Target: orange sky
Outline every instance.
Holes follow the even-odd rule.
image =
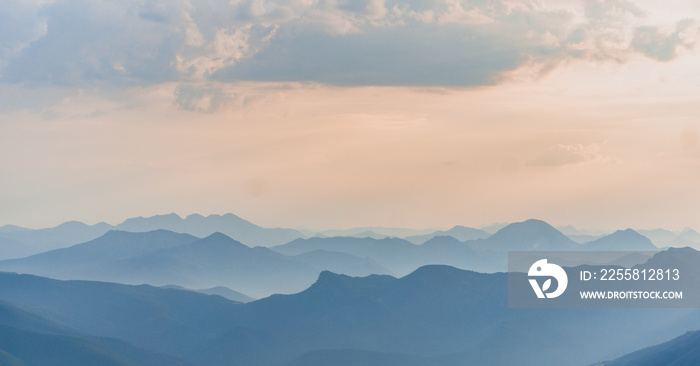
[[[551,68],[540,60],[522,63],[514,69],[496,72],[497,79],[478,85],[433,85],[374,85],[366,80],[358,85],[335,84],[328,79],[287,81],[261,80],[235,81],[197,78],[127,83],[88,80],[76,85],[6,80],[0,84],[0,152],[0,223],[37,227],[53,226],[68,220],[119,222],[128,217],[170,213],[233,213],[264,226],[327,228],[361,226],[441,227],[460,225],[473,226],[538,218],[557,225],[610,229],[632,227],[700,228],[700,141],[700,75],[696,72],[700,54],[692,44],[677,46],[671,59],[663,60],[642,54],[625,54],[624,59],[591,57],[560,60]],[[671,32],[678,16],[656,9],[643,19]]]

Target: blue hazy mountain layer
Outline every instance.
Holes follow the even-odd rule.
[[[405,275],[424,265],[440,264],[484,272],[505,271],[507,266],[507,251],[548,249],[565,250],[648,250],[656,248],[646,238],[631,230],[619,231],[608,236],[587,244],[577,244],[546,223],[538,220],[529,220],[525,222],[508,225],[489,238],[462,242],[450,236],[435,236],[420,245],[398,238],[381,239],[345,237],[298,239],[270,249],[262,247],[251,248],[221,233],[215,233],[203,239],[187,234],[178,234],[164,230],[141,233],[110,231],[101,237],[88,242],[19,259],[0,261],[0,270],[36,274],[59,279],[83,279],[135,284],[147,283],[155,286],[176,285],[196,289],[223,286],[260,299],[273,293],[292,293],[301,291],[311,285],[322,270],[357,276],[377,274]]]
[[[58,279],[76,279],[95,280],[134,284],[146,283],[157,286],[176,285],[196,289],[202,289],[220,286],[230,288],[256,298],[267,296],[273,293],[289,293],[301,291],[313,283],[323,269],[360,276],[376,273],[389,273],[389,271],[368,258],[359,258],[345,253],[322,251],[291,257],[283,255],[264,247],[251,248],[219,232],[202,239],[186,234],[179,234],[164,230],[143,233],[134,233],[119,231],[111,231],[99,238],[89,242],[38,254],[25,258],[0,261],[0,270],[36,274]]]
[[[19,258],[55,249],[62,248],[92,240],[101,236],[111,230],[116,230],[134,232],[147,232],[161,229],[181,233],[187,233],[197,237],[204,237],[217,232],[221,232],[239,241],[251,246],[269,246],[282,244],[305,235],[295,230],[280,228],[263,228],[232,214],[203,216],[196,213],[183,218],[174,213],[166,215],[158,215],[145,218],[141,217],[127,219],[122,223],[114,226],[103,222],[93,225],[88,225],[81,222],[71,221],[52,228],[33,230],[9,226],[3,226],[4,230],[0,230],[0,259]]]
[[[310,361],[336,365],[405,363],[420,365],[584,365],[618,357],[640,348],[662,342],[686,331],[700,327],[700,317],[697,309],[512,309],[507,307],[507,274],[482,274],[446,266],[426,266],[400,279],[382,274],[359,278],[323,272],[311,287],[295,295],[276,295],[246,304],[238,304],[219,297],[185,291],[84,281],[61,281],[26,275],[0,274],[0,300],[90,336],[115,338],[146,350],[185,359],[196,365],[238,365],[275,366]]]
[[[602,363],[601,366],[695,366],[700,364],[700,331],[689,332],[670,341],[631,353],[613,361]]]
[[[173,365],[190,365],[187,362],[162,354],[140,348],[120,340],[86,335],[58,323],[28,312],[19,309],[5,303],[0,303],[0,364],[4,366],[9,365],[35,365],[39,366],[50,365],[125,365]]]

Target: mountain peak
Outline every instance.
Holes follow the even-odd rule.
[[[644,237],[636,231],[630,228],[623,230],[618,230],[611,234],[609,235],[612,237]]]
[[[426,265],[418,268],[404,278],[409,277],[418,277],[438,279],[443,279],[445,278],[463,275],[466,273],[472,273],[473,271],[465,270],[446,265]]]
[[[217,231],[205,237],[204,239],[213,239],[211,240],[218,239],[224,240],[226,239],[233,240],[233,239],[226,235],[222,233]]]
[[[319,275],[317,281],[306,291],[320,291],[330,293],[339,294],[343,293],[348,294],[365,291],[381,286],[388,281],[396,281],[395,277],[388,275],[379,275],[375,274],[364,277],[353,277],[324,270]]]
[[[611,234],[584,244],[582,248],[589,250],[601,250],[608,251],[612,250],[625,251],[656,251],[658,250],[648,238],[632,229],[628,229],[624,230],[619,230]]]
[[[519,233],[523,234],[534,233],[554,233],[564,236],[558,230],[546,222],[541,220],[535,219],[529,219],[522,222],[513,223],[506,226],[496,232],[494,236],[513,233]]]
[[[439,243],[446,244],[463,244],[459,240],[449,235],[437,235],[422,244],[424,246],[429,246],[433,244]]]
[[[204,245],[220,247],[230,247],[250,249],[251,248],[220,232],[216,232],[210,235],[209,235],[195,243],[195,245]]]
[[[544,221],[535,219],[530,219],[526,221],[510,224],[500,230],[483,242],[488,244],[487,248],[499,250],[566,250],[574,248],[578,245],[552,226]]]
[[[202,219],[205,217],[202,215],[197,213],[193,213],[185,217],[185,220],[192,219]]]
[[[697,250],[691,247],[686,246],[684,247],[671,247],[666,250],[670,252],[677,251],[697,251]]]

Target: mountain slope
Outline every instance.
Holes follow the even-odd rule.
[[[0,299],[22,310],[60,323],[76,332],[94,337],[106,337],[115,338],[152,351],[182,357],[199,343],[224,332],[230,327],[232,314],[239,305],[223,298],[186,291],[162,289],[149,286],[133,286],[99,282],[79,281],[62,281],[27,275],[0,273]]]
[[[271,228],[263,228],[230,213],[222,215],[210,215],[205,217],[198,214],[192,214],[184,218],[172,213],[167,215],[159,215],[147,218],[140,217],[128,219],[116,226],[116,229],[134,232],[142,232],[163,229],[181,233],[187,233],[199,237],[204,237],[219,232],[250,246],[269,246],[282,244],[305,236],[299,232],[291,229]]]
[[[215,233],[203,239],[184,245],[145,254],[112,263],[105,270],[112,275],[106,279],[127,283],[148,283],[154,285],[176,284],[189,288],[204,288],[223,286],[235,289],[256,298],[267,296],[272,293],[288,293],[304,290],[318,274],[318,270],[306,264],[295,261],[285,256],[263,247],[251,248],[220,233]]]
[[[0,324],[0,364],[5,365],[46,366],[72,366],[76,365],[113,366],[156,366],[160,365],[167,366],[187,365],[187,363],[174,358],[143,350],[119,341],[112,341],[104,339],[97,341],[71,336],[27,331]]]
[[[321,270],[330,270],[340,273],[363,276],[374,273],[389,273],[390,271],[367,258],[361,258],[345,253],[326,251],[320,251],[289,257],[263,247],[251,248],[220,233],[216,233],[202,239],[186,234],[177,234],[163,229],[144,233],[134,233],[122,231],[111,231],[99,238],[89,242],[47,252],[25,258],[0,261],[0,270],[35,274],[58,279],[72,279],[95,280],[133,284],[147,283],[158,286],[174,284],[188,288],[200,289],[221,286],[235,289],[257,298],[267,296],[273,293],[291,293],[303,290],[313,283]]]
[[[436,359],[397,353],[389,353],[359,350],[343,349],[345,350],[330,350],[314,351],[306,353],[284,366],[326,366],[330,365],[337,366],[442,366],[447,364]]]
[[[80,278],[89,273],[100,272],[107,263],[186,244],[199,240],[195,237],[187,234],[177,234],[163,229],[145,233],[130,233],[122,231],[110,231],[98,238],[85,243],[41,253],[25,258],[10,260],[0,261],[0,270],[27,273],[37,273],[57,278],[71,279]]]
[[[700,234],[694,230],[689,228],[685,228],[670,244],[670,245],[678,247],[679,246],[691,246],[696,248],[700,247]]]
[[[117,338],[146,349],[181,357],[199,365],[277,366],[300,360],[318,360],[319,351],[329,361],[382,360],[387,353],[393,356],[384,360],[435,361],[451,366],[468,364],[497,366],[518,364],[522,366],[579,365],[617,357],[623,353],[656,343],[687,327],[700,327],[696,309],[514,309],[507,306],[507,277],[504,273],[482,274],[446,266],[425,266],[402,278],[376,275],[358,278],[323,272],[311,287],[295,295],[276,295],[246,304],[235,304],[220,297],[175,290],[84,281],[57,281],[28,275],[0,274],[0,299],[23,309],[66,325],[84,334]],[[345,358],[342,349],[360,351]]]
[[[679,337],[665,343],[643,349],[624,356],[618,359],[600,364],[600,366],[695,366],[700,364],[700,331],[688,332]]]
[[[507,305],[507,276],[503,274],[481,274],[445,266],[426,266],[400,279],[387,276],[373,276],[354,278],[323,272],[315,284],[299,294],[274,296],[241,306],[236,322],[240,329],[254,329],[259,348],[264,350],[269,363],[295,359],[310,351],[347,349],[417,355],[422,357],[440,355],[439,360],[450,365],[579,365],[593,362],[625,350],[632,350],[678,331],[683,328],[667,329],[668,325],[677,321],[691,311],[682,309],[579,309],[510,309]],[[239,336],[212,341],[219,346],[206,347],[207,354],[224,354],[231,343],[247,339]]]
[[[292,259],[309,265],[321,271],[326,270],[336,273],[352,276],[366,276],[372,274],[391,274],[390,270],[380,265],[370,258],[361,258],[347,253],[324,250],[319,249],[289,257]]]
[[[296,230],[279,228],[263,228],[232,214],[203,216],[196,214],[189,215],[184,219],[174,213],[166,215],[158,215],[146,218],[142,217],[131,218],[115,226],[103,222],[93,225],[89,225],[75,221],[67,222],[55,227],[35,230],[21,228],[9,225],[3,226],[0,231],[0,260],[20,258],[93,240],[112,230],[135,232],[148,232],[162,229],[179,233],[185,233],[200,237],[208,236],[216,232],[221,232],[252,247],[257,245],[266,246],[279,245],[305,236]]]
[[[159,287],[166,289],[171,289],[185,291],[191,291],[209,295],[216,295],[221,296],[229,300],[239,303],[245,303],[250,302],[255,300],[255,299],[237,291],[222,286],[212,287],[214,288],[196,290],[188,289],[184,287],[177,285],[167,285]]]
[[[580,249],[595,251],[657,251],[659,250],[649,239],[642,235],[631,229],[627,229],[625,230],[619,230],[611,234],[584,244]]]
[[[65,247],[97,238],[113,228],[107,223],[101,223],[94,225],[87,225],[83,223],[75,221],[70,221],[56,227],[36,230],[24,229],[26,230],[13,230],[6,232],[0,233],[0,259],[19,258],[54,249]]]
[[[298,239],[289,243],[271,248],[276,251],[285,255],[302,256],[319,250],[344,253],[361,258],[367,258],[385,268],[391,273],[401,276],[409,273],[424,265],[437,264],[444,264],[462,268],[473,268],[482,269],[479,259],[474,252],[468,245],[448,236],[437,236],[421,245],[416,245],[406,240],[397,238],[387,238],[383,239],[343,237]],[[387,272],[377,270],[374,274],[381,274]]]
[[[187,363],[165,355],[139,348],[125,342],[114,339],[93,337],[78,332],[54,321],[27,312],[0,301],[0,365],[63,365],[70,366],[79,364],[106,365],[183,365]]]
[[[662,247],[670,245],[678,236],[678,234],[664,229],[654,229],[646,230],[642,229],[640,230],[636,230],[637,232],[651,240],[654,245],[658,247]]]
[[[318,250],[346,253],[361,258],[369,258],[399,275],[408,273],[423,264],[420,259],[418,246],[402,239],[394,238],[377,239],[369,238],[338,237],[320,238],[298,239],[286,244],[270,248],[275,251],[287,255],[294,256]]]
[[[550,225],[543,221],[531,219],[526,221],[507,225],[488,238],[470,242],[473,248],[480,250],[499,251],[503,252],[510,251],[529,251],[533,250],[544,251],[571,250],[579,248],[579,244],[576,243]]]
[[[492,235],[482,230],[461,226],[456,226],[448,230],[444,230],[436,231],[432,233],[423,235],[416,235],[403,238],[415,244],[422,244],[431,239],[437,236],[450,236],[460,241],[464,241],[480,239],[484,239]]]

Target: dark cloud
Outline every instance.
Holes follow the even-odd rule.
[[[79,0],[65,0],[48,5],[39,12],[46,18],[46,35],[32,42],[14,57],[3,73],[3,80],[13,82],[25,81],[30,83],[68,85],[78,85],[86,81],[105,81],[121,83],[140,82],[150,83],[171,80],[177,77],[177,73],[172,64],[178,48],[183,41],[182,36],[161,22],[156,23],[131,14],[129,8],[112,2],[98,2]]]
[[[304,81],[312,81],[337,85],[432,85],[465,86],[492,84],[497,73],[517,67],[522,56],[518,50],[500,46],[496,40],[485,37],[475,37],[469,30],[454,26],[424,26],[377,28],[361,33],[337,36],[314,32],[276,38],[264,49],[255,55],[213,75],[214,79],[225,80]]]

